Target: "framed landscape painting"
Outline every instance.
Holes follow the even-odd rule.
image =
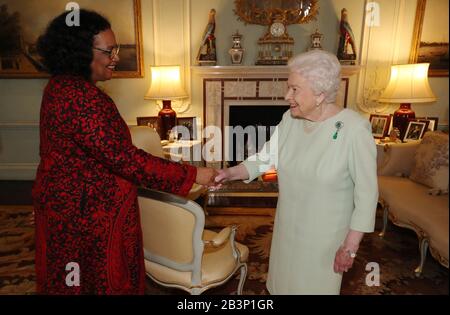
[[[36,49],[37,38],[44,33],[49,22],[55,17],[65,11],[69,1],[53,0],[30,1],[0,0],[0,78],[43,78],[48,77]],[[106,17],[110,22],[115,33],[117,41],[120,45],[120,60],[112,77],[119,78],[126,78],[143,77],[143,61],[140,0],[77,0],[76,2],[81,9],[87,9],[95,11]]]
[[[415,23],[413,34],[413,39],[410,57],[410,63],[430,63],[429,72],[429,77],[448,76],[449,58],[449,17],[448,13],[449,7],[449,0],[418,0],[417,5]]]

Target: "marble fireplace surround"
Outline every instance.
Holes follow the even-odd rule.
[[[289,72],[287,66],[193,66],[192,73],[202,79],[203,109],[203,126],[220,126],[221,130],[228,125],[229,119],[229,106],[255,106],[278,105],[288,105],[283,99],[287,89],[287,80]],[[349,78],[353,75],[359,72],[360,66],[343,66],[341,73],[342,78],[340,90],[338,96],[338,102],[341,106],[346,107]],[[221,161],[207,162],[207,166],[219,167],[223,166]],[[208,150],[214,153],[214,146]]]

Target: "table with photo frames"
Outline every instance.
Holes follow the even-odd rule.
[[[164,152],[173,154],[177,156],[180,156],[182,161],[188,162],[192,165],[197,166],[204,166],[204,161],[202,157],[202,149],[201,140],[179,140],[171,142],[162,141],[162,147]]]

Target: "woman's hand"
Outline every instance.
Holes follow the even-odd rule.
[[[248,172],[246,168],[242,163],[238,165],[230,168],[218,170],[217,175],[215,178],[215,182],[214,189],[220,188],[221,187],[223,183],[230,181],[239,180],[244,180],[249,178],[249,176]]]
[[[355,257],[352,257],[352,253],[356,255],[360,243],[365,233],[350,229],[344,241],[342,246],[338,249],[335,256],[334,265],[334,272],[339,273],[346,272],[352,267]]]
[[[249,178],[249,175],[247,170],[243,164],[239,164],[239,165],[229,168],[220,170],[218,170],[218,174],[215,178],[215,182],[219,185],[222,183],[229,181],[238,180],[244,180]]]
[[[216,175],[215,180],[216,184],[220,185],[222,183],[230,180],[230,173],[229,169],[221,169],[216,172],[218,173],[217,176]]]
[[[352,257],[352,253],[356,253],[356,250],[352,250],[344,247],[345,246],[341,246],[337,251],[335,256],[334,265],[333,270],[334,268],[334,272],[338,273],[347,272],[352,266],[354,261],[354,257]]]
[[[214,184],[212,188],[214,190],[221,188],[223,183],[229,181],[230,179],[230,174],[229,170],[231,169],[219,169],[218,171],[217,169],[217,174],[214,179]]]
[[[208,187],[216,185],[215,178],[218,174],[216,170],[212,168],[204,167],[197,167],[197,174],[195,182],[200,185],[208,186]]]

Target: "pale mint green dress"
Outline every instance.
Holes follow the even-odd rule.
[[[284,114],[276,132],[259,153],[243,162],[252,180],[264,172],[267,166],[275,165],[278,173],[279,194],[272,241],[267,288],[271,294],[340,294],[342,275],[333,271],[335,254],[350,229],[363,232],[373,232],[378,194],[376,167],[376,146],[372,135],[369,121],[352,110],[345,109],[334,116],[322,122],[313,123],[298,119],[292,118],[289,111]],[[335,140],[333,137],[337,131],[336,122],[342,123]],[[307,130],[303,125],[308,123]]]

